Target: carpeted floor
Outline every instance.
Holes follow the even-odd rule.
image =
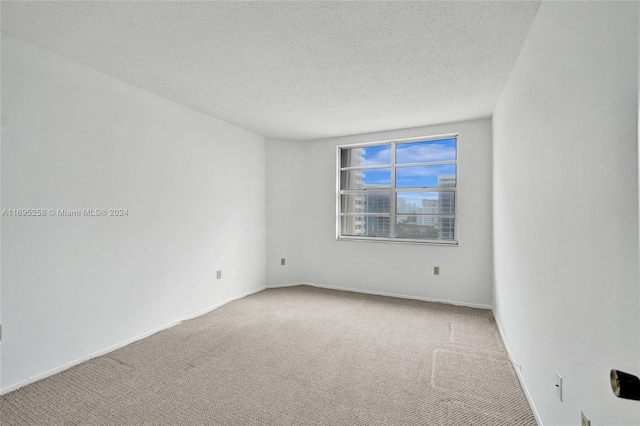
[[[184,323],[0,397],[1,425],[414,425],[535,425],[536,423],[502,343],[490,311],[300,286],[263,291],[233,302],[199,318]]]

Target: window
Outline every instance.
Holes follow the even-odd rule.
[[[457,134],[432,137],[341,146],[337,148],[338,169],[337,220],[337,239],[449,244],[457,244]]]

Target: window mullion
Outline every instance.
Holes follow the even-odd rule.
[[[398,164],[397,166],[398,168],[411,167],[429,166],[446,165],[456,165],[456,160],[448,160],[444,161],[428,161],[418,162],[406,163]]]
[[[391,238],[395,238],[396,236],[395,228],[396,224],[396,162],[396,142],[391,142],[391,167],[390,200],[390,213],[389,236]]]
[[[457,187],[445,186],[440,187],[417,187],[397,188],[395,191],[396,193],[411,192],[456,192]]]
[[[360,166],[356,166],[342,167],[341,166],[340,171],[363,170],[367,170],[384,169],[389,168],[389,165],[385,164],[381,164],[383,165]]]

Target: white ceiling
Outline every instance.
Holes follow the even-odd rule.
[[[490,116],[518,56],[540,2],[134,2],[88,1],[66,2],[2,2],[2,32],[15,37],[205,113],[236,124],[269,137],[303,140],[404,128]]]

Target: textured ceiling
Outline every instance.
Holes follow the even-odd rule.
[[[124,2],[103,1],[51,2],[2,2],[2,32],[195,109],[271,137],[302,140],[411,127],[490,116],[516,60],[539,4],[535,2]]]

